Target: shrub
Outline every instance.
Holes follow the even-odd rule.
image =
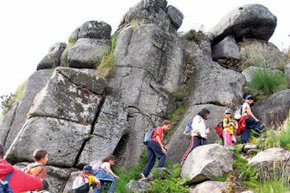
[[[287,89],[287,83],[286,76],[283,75],[278,72],[274,71],[264,68],[260,68],[255,71],[254,71],[252,79],[249,85],[249,88],[256,91],[260,94],[267,95],[269,95],[282,90]]]
[[[284,125],[283,132],[282,130],[281,134],[279,138],[280,144],[281,147],[286,149],[290,149],[290,119],[288,118],[285,123]]]
[[[118,35],[114,34],[111,39],[112,39],[112,43],[110,52],[102,57],[102,59],[100,63],[97,67],[96,73],[95,74],[104,78],[106,78],[110,73],[113,69],[114,65],[114,57],[113,55],[116,43],[117,36]]]

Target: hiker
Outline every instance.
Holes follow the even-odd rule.
[[[231,109],[227,109],[224,114],[223,125],[223,132],[222,137],[223,135],[223,140],[224,146],[231,146],[233,142],[236,142],[234,134],[234,130],[237,129],[237,122],[232,118],[233,114],[233,111]]]
[[[35,163],[30,164],[26,167],[27,169],[26,173],[40,178],[42,179],[46,179],[47,173],[47,169],[43,166],[46,165],[48,158],[48,154],[46,150],[42,149],[36,149],[33,154],[33,157],[35,161]]]
[[[244,102],[242,106],[242,116],[246,116],[245,123],[246,121],[246,127],[244,131],[241,131],[241,143],[246,144],[244,143],[249,143],[250,134],[252,129],[255,133],[255,136],[257,136],[260,134],[261,130],[261,123],[254,115],[251,110],[251,106],[255,105],[254,104],[254,97],[250,94],[248,94],[245,98]]]
[[[10,193],[24,193],[27,191],[31,191],[41,189],[47,189],[47,182],[36,177],[27,174],[20,170],[16,168],[15,168],[5,160],[3,159],[5,152],[4,154],[4,149],[2,145],[0,145],[0,192],[9,192],[10,189]],[[4,186],[9,189],[5,191],[3,191],[3,190]],[[4,183],[3,184],[4,181],[8,182],[8,185]]]
[[[95,193],[99,193],[103,190],[102,189],[106,183],[110,183],[110,185],[109,189],[107,193],[113,193],[115,190],[116,182],[118,178],[119,180],[119,176],[117,176],[111,169],[111,165],[112,167],[115,163],[115,157],[112,155],[110,155],[108,156],[102,160],[102,164],[100,169],[95,176],[101,181],[101,185],[102,185],[100,190],[96,190]]]
[[[191,142],[189,147],[181,159],[181,161],[182,165],[192,150],[199,146],[208,144],[207,143],[207,133],[208,133],[213,129],[211,128],[206,128],[205,121],[210,113],[210,112],[208,109],[204,108],[193,118],[192,123],[191,138]]]
[[[94,176],[93,175],[92,167],[89,165],[87,165],[83,167],[83,170],[81,174],[75,178],[74,183],[73,181],[72,192],[75,193],[87,193],[90,191],[90,187],[92,190],[96,184],[97,191],[101,189],[101,185],[99,180]]]
[[[151,140],[148,141],[147,145],[148,159],[143,172],[139,175],[141,181],[142,180],[146,179],[154,165],[156,157],[159,160],[157,166],[156,165],[157,168],[162,167],[165,165],[167,148],[163,145],[163,135],[164,131],[168,131],[169,130],[171,126],[171,122],[168,120],[164,120],[160,126],[154,129],[154,131],[152,134]]]

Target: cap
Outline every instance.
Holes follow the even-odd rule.
[[[225,112],[225,114],[233,114],[233,111],[231,109],[227,109]]]
[[[245,97],[246,100],[253,99],[254,99],[253,95],[250,94]]]
[[[87,165],[83,167],[83,170],[89,171],[93,169],[92,168],[90,165]]]

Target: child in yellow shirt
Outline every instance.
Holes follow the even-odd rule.
[[[236,121],[232,119],[233,111],[231,109],[227,109],[224,114],[223,127],[223,134],[224,146],[231,146],[233,142],[234,135],[234,129],[237,129],[237,125]]]

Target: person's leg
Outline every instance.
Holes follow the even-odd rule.
[[[191,140],[190,145],[185,153],[181,159],[181,162],[185,161],[187,157],[194,147],[193,138],[195,137],[191,136]]]
[[[230,146],[231,144],[231,140],[230,133],[226,130],[223,131],[224,139],[224,146]]]
[[[146,165],[145,166],[143,173],[146,178],[149,174],[155,163],[156,156],[155,155],[153,151],[151,146],[152,146],[153,141],[149,141],[147,145],[148,156]]]
[[[244,144],[249,142],[250,134],[250,130],[251,132],[250,128],[246,127],[246,129],[242,132],[241,133],[241,143]]]
[[[115,191],[116,181],[117,181],[116,178],[115,179],[112,175],[112,181],[110,181],[111,183],[110,182],[110,187],[107,193],[113,193]]]
[[[166,159],[166,155],[162,150],[162,149],[158,143],[156,142],[152,144],[152,148],[155,155],[158,159],[158,163],[156,167],[158,168],[159,167],[163,167],[165,165]]]

